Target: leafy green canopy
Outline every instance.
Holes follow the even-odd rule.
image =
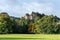
[[[10,33],[16,34],[14,33],[23,34],[60,34],[60,18],[56,17],[58,16],[48,15],[50,16],[43,14],[41,14],[37,12],[32,12],[32,13],[20,18],[10,16],[5,12],[1,12],[0,15],[0,34],[12,34]]]

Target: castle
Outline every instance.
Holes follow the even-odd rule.
[[[32,20],[37,17],[41,17],[45,16],[44,15],[37,12],[32,12],[32,14],[25,13],[27,14],[23,17],[26,19],[28,19]],[[42,16],[42,15],[43,15],[44,16]]]
[[[23,17],[26,19],[28,19],[33,20],[37,15],[33,13],[34,14],[28,14],[28,13]]]

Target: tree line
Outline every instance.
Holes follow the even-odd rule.
[[[25,16],[20,18],[7,15],[9,14],[5,12],[1,12],[0,15],[0,34],[60,34],[60,18],[56,16],[51,15],[47,15],[39,13],[40,12],[32,12],[31,14],[27,13],[26,14]]]

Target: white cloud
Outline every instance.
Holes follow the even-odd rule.
[[[20,3],[16,2],[19,0],[16,0],[15,2],[11,0],[1,0],[0,3],[0,12],[3,11],[5,11],[9,13],[9,15],[20,17],[24,15],[26,13],[31,13],[33,11],[43,13],[49,14],[47,13],[51,14],[54,9],[53,8],[53,4],[51,3],[42,3],[32,2],[28,3],[26,2]],[[19,2],[21,1],[22,2],[21,0]],[[21,4],[21,5],[20,6],[20,4]]]
[[[52,13],[53,9],[53,8],[52,4],[48,3],[50,4],[44,3],[46,4],[40,3],[33,2],[31,3],[27,4],[29,3],[24,3],[23,6],[24,11],[23,9],[23,11],[30,13],[33,11],[43,13]]]
[[[16,17],[20,16],[21,13],[20,12],[21,8],[20,5],[16,5],[15,2],[14,2],[11,0],[0,0],[0,12],[8,12],[9,15],[14,16],[18,16]]]

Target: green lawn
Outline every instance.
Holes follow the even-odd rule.
[[[49,34],[0,34],[0,40],[60,40],[60,35],[58,34],[59,35],[55,34],[57,35],[51,34],[53,35]]]

